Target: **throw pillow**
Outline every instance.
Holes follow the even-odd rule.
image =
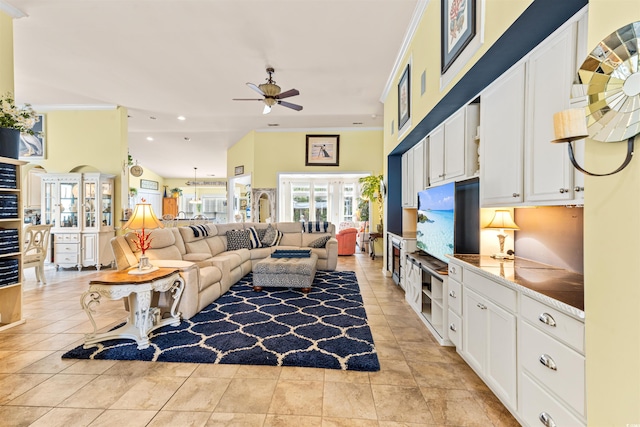
[[[258,228],[257,231],[258,237],[261,242],[263,241],[265,234],[267,230],[267,228]]]
[[[227,242],[227,250],[230,251],[245,248],[250,249],[251,245],[248,230],[230,230],[226,232]]]
[[[279,245],[281,241],[283,236],[283,232],[281,231],[277,231],[277,236],[275,242],[273,246],[277,246]]]
[[[259,235],[255,227],[251,227],[246,230],[248,231],[250,242],[250,249],[258,248],[263,247],[263,245],[259,237]]]
[[[276,240],[278,236],[277,230],[270,224],[267,228],[265,232],[265,234],[262,240],[261,241],[263,245],[263,246],[267,247],[269,246],[273,246],[277,244]]]
[[[312,248],[325,248],[328,241],[331,237],[332,236],[326,236],[319,238],[311,242],[310,242],[308,246]]]

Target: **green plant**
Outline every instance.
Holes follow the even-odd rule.
[[[177,187],[175,188],[173,188],[169,191],[173,194],[177,193],[177,194],[181,196],[182,194],[182,189],[181,189]]]
[[[137,188],[133,187],[130,187],[129,189],[129,193],[130,197],[132,197],[136,196],[138,192]]]
[[[22,133],[26,133],[32,135],[36,135],[36,132],[32,128],[39,120],[37,113],[32,108],[30,104],[26,104],[21,107],[16,107],[13,95],[8,91],[0,100],[0,127],[19,130]]]
[[[362,199],[369,201],[375,204],[379,215],[381,225],[383,220],[383,201],[384,197],[380,191],[381,183],[383,179],[383,174],[378,175],[372,175],[360,178],[359,180]]]

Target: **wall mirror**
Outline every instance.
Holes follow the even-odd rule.
[[[252,203],[251,209],[253,213],[253,222],[277,222],[276,199],[276,188],[254,188],[252,190],[251,205]]]

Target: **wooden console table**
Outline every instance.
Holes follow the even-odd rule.
[[[149,348],[149,335],[153,330],[166,325],[177,326],[181,319],[181,314],[175,311],[184,288],[184,281],[179,274],[178,270],[173,268],[160,268],[152,272],[140,275],[129,275],[127,270],[103,273],[96,279],[90,281],[89,289],[81,295],[81,304],[90,319],[94,329],[92,333],[86,334],[84,348],[90,348],[103,341],[118,339],[132,339],[136,341],[139,349]],[[102,296],[109,299],[114,300],[128,297],[129,307],[129,315],[125,324],[117,329],[98,334],[96,324],[92,315],[94,305],[99,303]],[[160,308],[151,306],[152,293],[170,291],[174,300],[170,312],[170,317],[161,318]]]

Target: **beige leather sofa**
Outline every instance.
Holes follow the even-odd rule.
[[[334,224],[328,224],[327,230],[309,232],[303,229],[303,225],[298,222],[271,223],[273,228],[282,233],[278,245],[273,246],[228,250],[227,231],[247,229],[252,227],[256,230],[264,230],[270,225],[265,223],[252,223],[206,224],[206,229],[201,226],[187,226],[152,230],[151,247],[145,252],[154,266],[178,268],[185,281],[185,287],[178,308],[183,318],[189,319],[223,294],[234,284],[251,271],[257,262],[269,256],[275,249],[291,249],[307,248],[312,242],[324,237],[327,241],[325,247],[311,249],[318,257],[317,270],[335,270],[337,264],[338,250]],[[141,254],[134,244],[135,233],[128,233],[123,236],[116,236],[111,241],[117,268],[121,270],[137,265]],[[162,294],[155,303],[163,310],[171,306],[170,295]]]

